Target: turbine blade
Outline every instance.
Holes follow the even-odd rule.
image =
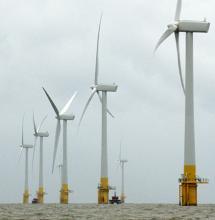
[[[177,3],[175,15],[175,21],[179,21],[180,19],[181,12],[182,6],[182,0],[178,0]]]
[[[60,173],[61,165],[58,165],[59,171],[59,175],[61,178],[61,171]]]
[[[120,141],[120,147],[119,160],[121,164],[121,152],[122,142],[122,138]]]
[[[179,32],[175,32],[176,45],[177,51],[178,64],[179,72],[180,79],[181,85],[184,93],[185,95],[185,90],[183,78],[182,74],[181,61],[180,54],[179,39]]]
[[[24,145],[24,119],[25,115],[24,113],[22,120],[22,145]]]
[[[60,115],[65,114],[63,113],[67,113],[66,112],[69,108],[75,98],[77,94],[77,90],[70,99],[63,108],[60,113]]]
[[[96,53],[96,57],[95,72],[95,77],[94,84],[96,85],[98,84],[98,80],[99,64],[99,47],[100,33],[102,18],[103,15],[101,14],[99,25],[97,37],[97,44]]]
[[[92,91],[92,92],[85,106],[83,111],[79,122],[79,127],[81,123],[85,113],[89,104],[97,90],[96,89],[95,87]]]
[[[175,32],[175,31],[177,28],[177,26],[173,24],[171,25],[169,25],[168,28],[161,37],[158,42],[154,50],[155,53],[156,51],[163,42],[174,32]]]
[[[37,130],[37,134],[39,132],[42,126],[48,115],[46,115],[42,120]]]
[[[19,157],[18,160],[18,165],[20,162],[23,150],[23,146],[20,151]]]
[[[34,129],[34,133],[37,134],[36,123],[35,122],[34,111],[33,113],[33,123]]]
[[[57,123],[55,135],[55,140],[54,147],[53,158],[52,173],[53,173],[55,165],[55,163],[57,151],[59,140],[60,133],[61,129],[61,125],[60,120],[57,120]]]
[[[35,136],[33,148],[33,152],[32,161],[32,172],[33,174],[33,169],[34,159],[36,146],[37,140],[37,138],[39,137]]]
[[[113,118],[114,118],[114,116],[106,106],[106,110],[109,115]],[[102,98],[98,91],[97,90],[97,94],[102,105]]]
[[[56,106],[47,92],[43,87],[43,89],[44,91],[52,106],[57,116],[59,116],[59,112]]]

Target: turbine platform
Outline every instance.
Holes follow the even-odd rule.
[[[98,186],[98,204],[108,204],[109,202],[109,191],[112,190],[116,190],[116,187],[108,185],[108,179],[104,178],[101,178],[101,181],[99,185]]]
[[[37,203],[42,204],[44,203],[44,197],[45,193],[43,187],[39,187],[39,190],[37,192]]]
[[[69,194],[71,191],[69,189],[68,184],[62,184],[62,186],[60,192],[60,203],[63,204],[68,204],[69,200]]]
[[[109,200],[109,186],[105,186],[107,187],[101,185],[100,183],[98,186],[98,204],[108,204]]]
[[[201,178],[197,176],[196,177],[195,179],[191,179],[186,176],[183,174],[182,174],[178,181],[179,181],[179,205],[182,206],[197,206],[197,188],[198,184],[208,184],[209,182],[210,181],[206,178]]]

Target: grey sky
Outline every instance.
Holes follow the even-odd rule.
[[[33,144],[32,110],[34,110],[37,123],[48,113],[48,118],[42,129],[49,131],[50,137],[44,141],[45,155],[45,185],[47,202],[59,202],[59,172],[57,168],[52,176],[51,170],[55,125],[54,112],[40,87],[44,86],[59,107],[63,106],[77,89],[79,93],[70,111],[76,114],[76,120],[68,125],[69,171],[69,180],[72,191],[70,202],[97,202],[97,187],[100,171],[100,146],[101,106],[96,96],[90,105],[78,134],[77,127],[81,112],[90,93],[89,87],[93,83],[95,60],[96,37],[100,12],[104,13],[101,32],[99,82],[117,83],[119,88],[117,93],[108,95],[108,106],[115,115],[116,119],[108,118],[109,175],[111,185],[117,186],[118,194],[120,190],[120,170],[117,163],[120,139],[123,138],[123,155],[130,161],[126,166],[126,193],[128,202],[178,202],[178,177],[183,172],[184,134],[184,99],[179,79],[174,38],[170,37],[153,57],[153,49],[159,37],[165,30],[167,25],[173,21],[175,10],[176,0],[149,0],[117,0],[30,0],[0,0],[0,70],[1,75],[0,88],[1,109],[0,144],[1,148],[0,163],[1,169],[0,202],[21,202],[24,184],[24,156],[18,165],[19,145],[21,141],[21,122],[23,113],[26,112],[25,127],[25,141]],[[199,203],[215,203],[215,174],[214,170],[215,140],[214,136],[215,124],[215,111],[214,96],[215,92],[214,59],[214,28],[215,18],[213,9],[215,5],[213,0],[183,0],[182,18],[203,20],[205,16],[211,23],[210,33],[196,35],[194,43],[195,105],[196,145],[197,170],[199,175],[210,179],[210,185],[199,186]],[[33,196],[37,189],[37,167],[38,159],[36,155],[34,174],[30,179],[30,191]],[[184,34],[181,38],[182,58],[184,62]],[[61,145],[59,145],[57,164],[61,162]]]

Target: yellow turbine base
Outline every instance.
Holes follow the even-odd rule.
[[[62,187],[60,193],[60,203],[63,204],[68,204],[69,195],[69,191],[68,184],[62,184]]]
[[[39,187],[39,189],[37,193],[37,197],[38,201],[39,204],[43,204],[44,202],[44,193],[45,195],[44,188],[43,187]]]
[[[121,203],[125,203],[125,198],[127,197],[123,194],[122,193],[120,197]]]
[[[184,178],[181,182],[180,186],[179,187],[180,205],[185,206],[197,206],[197,186],[196,173],[196,169],[195,165],[185,165],[184,168]]]
[[[196,176],[196,166],[194,165],[185,165],[184,168],[184,176],[188,178],[190,180],[195,180]]]
[[[108,178],[104,177],[100,179],[100,186],[98,190],[98,204],[108,204],[109,202],[109,189],[108,182]]]
[[[28,204],[29,202],[29,194],[28,190],[25,190],[24,194],[23,195],[23,204]]]

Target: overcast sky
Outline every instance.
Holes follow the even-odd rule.
[[[118,161],[120,141],[122,138],[122,155],[129,161],[125,167],[125,190],[128,202],[162,203],[178,203],[178,179],[183,171],[184,137],[184,98],[179,79],[175,43],[172,35],[153,56],[154,47],[167,25],[173,21],[176,4],[176,0],[60,0],[0,0],[0,95],[1,105],[0,146],[1,150],[0,159],[0,202],[21,202],[24,185],[24,154],[18,164],[21,140],[21,122],[24,111],[26,115],[24,127],[25,133],[25,143],[33,144],[33,133],[32,114],[34,110],[37,123],[48,113],[48,117],[42,129],[49,131],[50,137],[44,140],[44,162],[46,202],[59,202],[60,178],[58,169],[51,175],[51,169],[56,119],[52,108],[41,88],[45,87],[59,108],[65,104],[75,91],[79,91],[77,97],[69,111],[76,115],[76,120],[68,122],[69,179],[70,189],[75,190],[70,196],[70,202],[97,202],[97,186],[100,176],[101,126],[101,106],[96,95],[90,105],[78,133],[78,120],[91,91],[89,87],[92,85],[94,77],[95,55],[97,30],[100,14],[104,12],[101,33],[99,82],[118,84],[118,92],[108,94],[108,106],[115,116],[115,120],[108,116],[108,139],[109,179],[110,185],[117,187],[117,193],[120,194],[120,170]],[[195,19],[202,20],[206,17],[211,23],[209,34],[196,34],[194,42],[195,114],[196,154],[198,176],[210,178],[210,184],[198,187],[200,203],[215,203],[215,197],[215,101],[214,25],[215,21],[214,10],[215,2],[211,0],[183,0],[182,19]],[[37,145],[34,173],[30,173],[30,192],[34,197],[38,186],[38,147]],[[62,136],[61,136],[57,159],[57,164],[61,164],[62,152]],[[180,35],[183,65],[184,63],[184,44],[185,34]]]

